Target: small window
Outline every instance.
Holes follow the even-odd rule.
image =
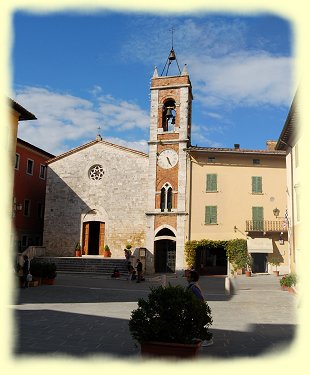
[[[34,161],[30,159],[27,159],[27,171],[26,169],[27,174],[32,175],[33,175]]]
[[[217,224],[217,206],[206,206],[205,209],[205,224]]]
[[[42,219],[43,217],[43,211],[44,213],[43,208],[43,204],[40,202],[39,201],[37,208],[37,212],[38,218]]]
[[[253,165],[260,165],[260,159],[253,159]]]
[[[46,166],[42,164],[40,164],[40,171],[39,176],[41,179],[45,179],[46,175]]]
[[[26,216],[30,216],[30,200],[26,199],[24,202],[24,215]]]
[[[161,191],[160,200],[160,206],[161,212],[163,212],[167,210],[169,212],[171,212],[173,204],[173,200],[172,187],[170,186],[171,185],[167,183],[162,187]]]
[[[93,166],[89,169],[89,170],[88,174],[90,179],[96,181],[98,181],[102,179],[104,175],[104,173],[103,166],[98,164]]]
[[[215,157],[208,157],[208,163],[215,163]]]
[[[217,190],[217,174],[207,174],[206,185],[206,191],[209,192],[216,192]]]
[[[18,170],[19,169],[20,159],[20,154],[17,154],[16,152],[15,165],[15,169]]]
[[[261,194],[262,192],[262,177],[260,176],[252,176],[252,193],[255,194]]]

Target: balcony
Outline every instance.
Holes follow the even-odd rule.
[[[287,226],[284,220],[262,220],[258,221],[248,220],[246,222],[246,232],[251,232],[255,231],[262,232],[287,232]]]

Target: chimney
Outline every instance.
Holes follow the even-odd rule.
[[[234,144],[234,149],[236,150],[240,149],[240,144]]]
[[[275,148],[277,143],[277,141],[271,140],[267,140],[266,145],[268,151],[272,151],[276,149]]]

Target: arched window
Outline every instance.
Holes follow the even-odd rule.
[[[173,100],[169,100],[165,102],[163,108],[163,114],[162,127],[164,132],[171,131],[175,130],[174,129],[176,114],[175,107],[176,109],[175,101]]]
[[[172,195],[172,187],[170,186],[171,185],[167,183],[162,187],[161,191],[160,204],[160,208],[162,212],[166,211],[171,212],[173,204],[171,203],[173,202]]]

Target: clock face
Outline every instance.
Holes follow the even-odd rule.
[[[178,162],[178,154],[174,150],[168,149],[161,152],[158,157],[158,164],[161,168],[168,169],[174,167]]]

